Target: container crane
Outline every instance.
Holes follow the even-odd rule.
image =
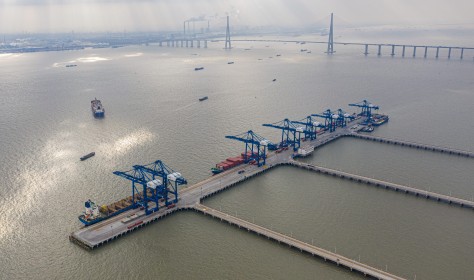
[[[337,113],[333,112],[329,109],[327,109],[327,110],[320,114],[314,114],[310,115],[313,116],[323,118],[325,119],[325,125],[324,123],[325,128],[331,132],[335,131],[336,127],[336,121],[339,116]]]
[[[276,128],[282,130],[282,135],[280,145],[280,147],[287,147],[288,145],[293,146],[294,151],[297,151],[300,146],[301,133],[312,133],[306,130],[303,126],[298,126],[293,123],[288,119],[283,120],[275,123],[269,124],[263,124],[263,126]]]
[[[178,202],[178,186],[180,185],[187,184],[187,182],[180,173],[174,171],[166,165],[160,160],[146,165],[134,165],[132,170],[126,171],[115,171],[114,174],[129,180],[132,182],[132,200],[135,208],[140,206],[144,207],[146,215],[148,215],[159,210],[159,204],[160,200],[164,200],[164,205],[168,206],[174,203]],[[136,185],[142,185],[143,190],[141,194]],[[151,202],[155,205],[149,208],[149,202]],[[136,193],[139,196],[135,197]]]
[[[252,160],[255,160],[258,166],[265,165],[266,161],[266,149],[271,150],[275,150],[277,149],[276,145],[259,135],[255,133],[250,129],[248,132],[233,136],[225,136],[226,138],[235,140],[240,141],[245,143],[245,154],[243,154],[244,162],[247,163]]]
[[[336,122],[336,126],[345,127],[347,123],[347,119],[352,120],[356,118],[352,115],[343,111],[342,109],[338,109],[337,112],[338,118],[337,116]]]
[[[349,106],[357,107],[361,108],[361,113],[359,113],[360,116],[364,116],[368,118],[365,120],[369,123],[372,116],[372,110],[378,110],[379,108],[380,107],[371,103],[366,100],[362,100],[364,101],[357,103],[349,104]]]
[[[305,139],[315,140],[317,136],[316,132],[318,132],[316,130],[318,127],[323,128],[324,124],[321,123],[314,120],[313,120],[312,116],[307,116],[307,117],[297,121],[291,121],[292,123],[305,125]]]

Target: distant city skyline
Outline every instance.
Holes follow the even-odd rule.
[[[182,30],[183,21],[195,18],[209,19],[213,25],[221,25],[224,17],[228,14],[232,17],[234,25],[254,27],[259,26],[296,27],[305,27],[321,23],[332,11],[343,24],[356,26],[365,25],[448,24],[473,24],[474,1],[464,0],[447,1],[409,0],[336,0],[332,1],[312,0],[262,0],[258,1],[244,0],[137,0],[133,1],[117,0],[5,0],[0,0],[0,33],[20,33],[24,32],[37,33],[80,32],[165,31]]]

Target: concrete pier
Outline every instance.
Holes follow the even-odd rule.
[[[304,242],[283,234],[255,224],[208,207],[201,204],[197,204],[193,207],[196,211],[208,216],[238,227],[239,228],[277,242],[311,255],[319,258],[325,261],[330,262],[338,266],[346,268],[353,272],[357,272],[365,276],[377,279],[385,279],[389,280],[404,279],[384,271],[356,261],[343,256]]]
[[[474,208],[474,202],[472,201],[466,200],[419,189],[375,179],[349,173],[337,170],[319,166],[303,163],[296,161],[291,161],[287,164],[297,167],[323,174],[341,178],[360,183],[364,183],[378,187],[392,190],[404,193],[427,198],[440,202],[444,202],[449,204],[458,205],[462,207],[470,208]]]
[[[424,144],[413,142],[393,139],[375,136],[355,133],[350,134],[345,134],[345,136],[349,136],[378,142],[392,144],[409,147],[420,149],[433,151],[455,155],[469,157],[474,157],[474,152],[467,151],[438,146]]]

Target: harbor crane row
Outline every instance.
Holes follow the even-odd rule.
[[[305,139],[314,140],[316,139],[317,135],[317,127],[322,128],[326,127],[320,122],[313,120],[312,116],[307,116],[307,117],[297,121],[291,121],[291,122],[296,124],[305,125]]]
[[[180,173],[174,171],[160,160],[154,162],[146,165],[134,165],[132,170],[126,171],[115,171],[114,174],[129,180],[132,182],[132,196],[134,208],[141,206],[144,207],[146,215],[148,215],[159,210],[159,204],[160,200],[164,201],[164,205],[167,206],[178,202],[178,186],[180,185],[187,184],[187,182]],[[137,188],[136,184],[142,185],[143,190],[141,194]],[[149,207],[149,202],[154,203],[154,206]]]
[[[282,135],[281,139],[280,146],[281,147],[293,146],[293,150],[296,151],[300,148],[301,133],[311,133],[311,131],[307,131],[303,126],[298,126],[290,121],[289,119],[285,119],[276,123],[268,124],[263,124],[263,126],[276,128],[282,130]]]
[[[329,130],[329,132],[334,132],[336,128],[336,121],[339,116],[336,112],[333,112],[329,109],[327,109],[327,110],[320,114],[314,114],[310,115],[313,116],[323,118],[325,119],[325,123],[324,125],[326,130]]]
[[[345,127],[347,124],[347,120],[349,120],[350,121],[355,119],[356,118],[352,115],[348,113],[347,113],[341,109],[338,109],[337,112],[338,118],[337,116],[336,122],[336,126],[343,127]]]
[[[259,166],[265,165],[266,161],[266,150],[276,150],[276,145],[263,137],[255,133],[251,130],[244,133],[233,136],[226,136],[226,138],[235,140],[240,141],[245,143],[245,152],[243,155],[245,164],[255,159],[256,164]]]
[[[361,101],[363,102],[349,104],[349,106],[357,107],[361,108],[361,113],[359,113],[360,116],[364,116],[367,117],[367,122],[369,122],[372,116],[372,110],[378,110],[379,108],[380,107],[371,103],[366,100]]]

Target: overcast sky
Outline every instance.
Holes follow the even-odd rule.
[[[29,32],[76,32],[131,31],[152,31],[181,30],[184,20],[201,16],[212,19],[217,26],[219,19],[229,13],[235,25],[259,26],[273,25],[282,26],[307,26],[320,22],[332,12],[342,21],[354,26],[370,24],[461,24],[474,22],[474,0],[333,0],[170,0],[0,0],[0,33]]]

